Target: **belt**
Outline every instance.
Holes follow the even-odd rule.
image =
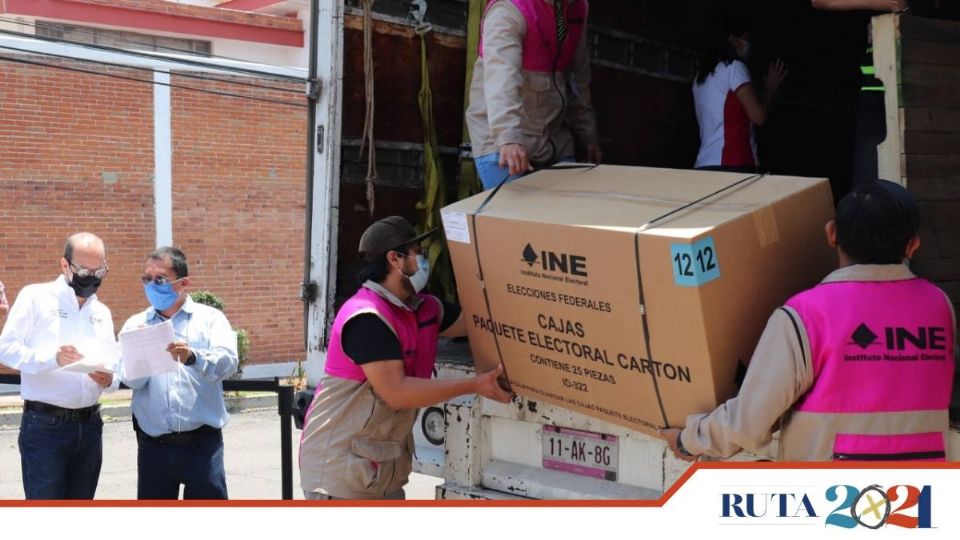
[[[73,409],[65,408],[41,402],[28,400],[24,402],[24,410],[37,413],[55,416],[71,421],[86,421],[98,414],[100,410],[100,405],[98,404],[89,407],[77,409]]]
[[[161,444],[186,444],[208,435],[215,434],[220,434],[221,430],[208,425],[204,425],[194,430],[179,432],[173,432],[154,437],[141,430],[139,425],[135,424],[135,430],[139,437]]]

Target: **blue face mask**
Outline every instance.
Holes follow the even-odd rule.
[[[164,311],[170,308],[177,300],[179,296],[174,290],[172,284],[168,282],[161,285],[154,282],[144,284],[144,291],[147,298],[151,305],[158,311]]]

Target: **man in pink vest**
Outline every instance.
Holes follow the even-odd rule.
[[[708,414],[689,415],[685,428],[660,430],[676,455],[688,459],[700,454],[727,458],[741,449],[756,451],[770,443],[775,430],[780,429],[778,456],[783,461],[874,460],[945,460],[949,410],[954,373],[956,320],[951,302],[941,289],[913,275],[906,264],[919,248],[919,211],[911,195],[901,186],[884,180],[861,184],[839,202],[836,219],[826,225],[827,240],[838,252],[840,268],[827,276],[820,285],[796,295],[773,313],[754,353],[739,394]]]
[[[588,161],[599,163],[601,158],[595,115],[590,96],[590,66],[586,42],[587,0],[490,0],[482,21],[480,45],[471,83],[466,120],[477,170],[485,189],[490,189],[508,179],[514,179],[538,166],[548,166],[560,161],[574,161],[576,141],[587,148]]]
[[[428,281],[429,269],[419,242],[431,233],[419,235],[403,217],[391,216],[372,224],[360,238],[360,258],[367,264],[360,272],[361,289],[342,306],[334,319],[324,373],[306,417],[300,448],[301,483],[307,500],[352,499],[401,499],[412,465],[414,424],[418,408],[434,405],[464,394],[478,394],[507,404],[513,397],[496,382],[503,368],[465,379],[431,380],[439,336],[465,336],[467,327],[458,306],[442,303],[438,298],[421,292]]]

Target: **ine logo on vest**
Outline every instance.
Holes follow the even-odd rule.
[[[855,345],[866,353],[844,354],[844,361],[947,361],[946,349],[947,345],[947,333],[945,327],[930,327],[922,326],[914,328],[896,327],[885,327],[878,333],[865,323],[861,323],[851,334],[851,345]],[[887,351],[882,353],[871,351],[882,347]]]
[[[587,257],[580,255],[576,255],[545,250],[537,250],[528,242],[521,252],[521,260],[528,268],[521,268],[521,274],[525,276],[539,278],[551,281],[586,286],[588,282]]]

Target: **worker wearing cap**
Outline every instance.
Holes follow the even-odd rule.
[[[506,403],[512,396],[498,385],[497,378],[503,368],[469,378],[450,380],[431,380],[439,336],[463,336],[467,330],[458,306],[446,304],[431,295],[422,293],[430,273],[419,242],[434,231],[418,235],[405,218],[392,216],[373,223],[360,238],[359,255],[365,265],[358,276],[362,288],[339,309],[333,324],[324,372],[306,416],[300,447],[301,484],[307,500],[352,499],[404,499],[403,488],[412,469],[413,429],[418,409],[466,394],[477,394]]]

